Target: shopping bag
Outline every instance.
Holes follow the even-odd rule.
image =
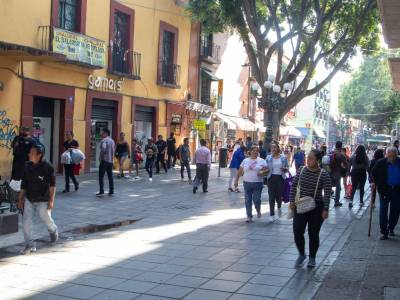
[[[282,196],[282,200],[284,203],[288,203],[289,201],[289,197],[292,185],[293,185],[294,178],[289,171],[289,175],[284,181],[283,191]]]
[[[80,175],[81,164],[74,164],[73,167],[73,174],[77,176]]]
[[[61,164],[71,164],[72,162],[70,150],[69,152],[68,150],[66,151],[61,154],[61,158],[60,160]]]
[[[72,149],[71,152],[71,159],[73,164],[78,164],[84,160],[85,158],[85,156],[83,152],[79,149]]]
[[[346,198],[350,198],[351,196],[352,190],[353,186],[352,188],[352,183],[349,179],[345,188],[345,196]]]

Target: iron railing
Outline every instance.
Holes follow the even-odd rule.
[[[215,63],[220,63],[220,46],[215,44],[216,43],[211,42],[206,39],[202,39],[201,41],[200,54],[202,58],[207,59]]]
[[[159,82],[162,85],[171,85],[177,87],[181,86],[180,85],[180,80],[181,66],[170,62],[165,60],[160,61],[161,66]]]
[[[39,45],[40,49],[48,51],[52,51],[52,41],[53,33],[52,26],[46,25],[42,26],[39,26],[38,28],[39,40]]]
[[[111,55],[111,59],[112,63],[109,71],[124,76],[124,75],[136,79],[140,80],[141,70],[141,54],[131,49],[112,48]]]

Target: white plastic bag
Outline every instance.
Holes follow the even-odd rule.
[[[9,184],[11,188],[12,189],[16,192],[19,192],[21,188],[21,180],[11,180]]]
[[[72,149],[71,152],[71,159],[73,164],[79,164],[81,162],[85,159],[85,156],[83,152],[79,149]]]
[[[66,151],[61,154],[61,158],[60,160],[61,164],[71,164],[72,162],[71,155],[69,150]]]

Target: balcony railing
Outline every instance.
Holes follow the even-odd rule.
[[[160,67],[159,82],[157,82],[161,85],[174,88],[180,88],[180,80],[181,66],[176,64],[171,63],[168,61],[162,60],[160,63]]]
[[[53,37],[52,32],[53,34],[52,27],[47,25],[45,26],[39,26],[38,29],[39,37],[40,41],[39,39],[40,46],[39,44],[40,49],[48,51],[52,51],[52,43]]]
[[[213,64],[219,64],[220,62],[220,46],[213,43],[210,43],[207,39],[203,39],[201,42],[200,53],[201,57],[205,60]]]
[[[141,80],[141,54],[130,49],[111,48],[111,63],[112,61],[111,68],[107,71],[110,73],[121,76],[126,77],[137,80]]]

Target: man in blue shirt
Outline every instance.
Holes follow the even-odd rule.
[[[387,149],[387,157],[382,159],[378,160],[372,170],[372,185],[376,185],[380,198],[380,224],[382,236],[381,239],[384,240],[388,239],[388,235],[395,236],[394,230],[396,225],[397,225],[400,213],[400,159],[397,155],[397,150],[394,146]],[[390,205],[389,219],[388,215],[389,203]]]
[[[300,149],[302,148],[298,147],[295,154],[294,153],[293,159],[291,165],[292,166],[294,161],[295,164],[296,172],[298,171],[300,167],[304,166],[305,162],[305,153]]]

